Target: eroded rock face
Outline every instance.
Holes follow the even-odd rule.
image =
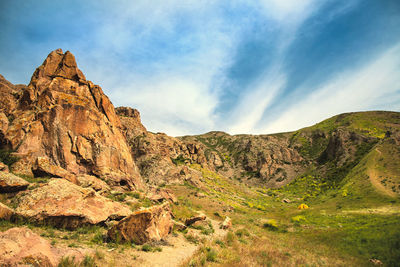
[[[112,227],[108,232],[108,237],[113,240],[126,241],[133,241],[137,244],[142,244],[151,241],[158,241],[164,238],[172,231],[173,223],[169,203],[164,203],[164,204],[140,210],[135,212]]]
[[[5,172],[0,172],[0,193],[4,193],[15,192],[19,191],[24,190],[29,186],[29,182],[11,173]]]
[[[68,256],[73,257],[79,262],[84,258],[84,254],[76,249],[59,249],[52,247],[49,241],[32,232],[31,230],[25,227],[18,228],[13,228],[4,232],[0,232],[0,266],[41,266],[50,267],[57,266],[62,256]]]
[[[103,178],[111,185],[121,185],[130,188],[142,188],[143,184],[140,175],[134,162],[125,138],[121,132],[121,123],[112,104],[100,87],[87,80],[77,66],[74,56],[69,52],[64,53],[59,49],[50,53],[44,62],[34,73],[28,87],[20,88],[21,97],[12,99],[19,105],[15,107],[10,104],[7,110],[14,119],[7,124],[2,123],[2,130],[1,143],[11,150],[17,150],[17,155],[24,159],[14,165],[14,171],[26,174],[33,174],[31,169],[38,157],[47,157],[51,165],[58,166],[73,174],[92,174]],[[3,90],[10,98],[13,94],[9,84],[5,84]]]
[[[129,207],[99,195],[92,188],[83,188],[72,183],[64,179],[51,179],[47,185],[28,191],[24,194],[17,196],[17,201],[18,205],[16,209],[17,214],[29,220],[40,222],[45,222],[58,227],[63,227],[72,229],[87,224],[99,224],[111,219],[116,220],[121,219],[131,214]]]

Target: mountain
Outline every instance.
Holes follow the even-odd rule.
[[[115,107],[99,86],[85,79],[72,54],[59,49],[50,53],[41,66],[36,69],[28,85],[14,85],[0,75],[0,232],[0,264],[16,265],[30,263],[51,266],[74,263],[74,259],[89,266],[142,264],[146,266],[163,265],[169,258],[172,266],[183,264],[194,266],[208,264],[264,266],[275,265],[365,265],[369,262],[396,266],[400,252],[398,227],[400,210],[400,113],[385,111],[360,112],[340,114],[312,126],[293,132],[262,135],[232,135],[222,132],[214,132],[193,136],[171,137],[163,133],[152,133],[142,124],[139,111],[129,107]],[[300,244],[309,252],[299,251],[291,244]],[[40,244],[38,251],[28,244]],[[118,256],[125,250],[127,257]],[[155,257],[147,251],[161,254]],[[320,254],[326,260],[319,262]]]

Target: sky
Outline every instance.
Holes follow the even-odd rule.
[[[1,0],[0,5],[0,74],[15,84],[28,84],[33,72],[53,49],[70,50],[75,55],[79,67],[88,79],[101,86],[115,106],[128,106],[140,110],[143,124],[152,132],[163,132],[173,136],[199,134],[214,130],[224,131],[233,134],[264,134],[290,131],[311,125],[340,113],[373,110],[400,111],[400,0],[260,0],[256,1],[232,0],[121,0],[107,1],[103,0],[67,1]]]

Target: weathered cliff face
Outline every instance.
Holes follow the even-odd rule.
[[[238,135],[234,136],[221,132],[212,132],[198,136],[191,136],[181,137],[184,142],[193,142],[197,141],[201,142],[204,147],[206,157],[209,163],[213,165],[221,174],[244,181],[248,183],[261,183],[269,187],[277,187],[286,184],[298,176],[300,172],[304,171],[304,163],[307,161],[299,154],[297,150],[289,146],[290,141],[289,136],[284,134],[278,136],[272,135]]]
[[[197,142],[183,142],[177,138],[171,137],[161,133],[155,134],[147,131],[140,121],[140,113],[134,109],[124,107],[120,107],[116,109],[121,121],[123,132],[127,139],[130,146],[132,155],[137,165],[144,180],[151,185],[158,185],[168,183],[181,183],[187,180],[197,183],[199,179],[199,173],[185,166],[191,163],[196,163],[209,168],[213,169],[213,165],[208,163],[205,157],[201,144]]]
[[[87,80],[77,66],[74,56],[69,52],[64,53],[59,49],[50,53],[44,62],[34,73],[28,87],[20,88],[20,92],[12,93],[18,89],[3,82],[4,90],[10,99],[13,95],[16,106],[12,104],[6,105],[3,112],[8,118],[8,124],[2,115],[1,144],[8,149],[16,151],[21,160],[12,166],[14,172],[32,175],[32,166],[38,157],[47,157],[52,164],[59,166],[73,174],[91,174],[106,180],[109,184],[137,188],[143,187],[140,174],[133,160],[126,140],[121,131],[121,122],[112,104],[100,87]]]

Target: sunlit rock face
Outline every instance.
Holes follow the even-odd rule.
[[[1,143],[5,148],[16,151],[21,160],[12,167],[15,172],[32,175],[31,168],[38,157],[48,157],[51,163],[61,167],[73,174],[90,174],[101,178],[111,185],[124,186],[128,188],[142,188],[143,184],[139,173],[133,160],[125,137],[121,132],[121,123],[112,104],[100,87],[87,80],[83,74],[78,68],[73,54],[58,49],[50,53],[41,66],[36,69],[27,87],[21,87],[19,91],[3,81],[4,92],[9,98],[13,97],[17,104],[16,106],[9,105],[3,112],[11,119],[6,123],[2,124]]]

